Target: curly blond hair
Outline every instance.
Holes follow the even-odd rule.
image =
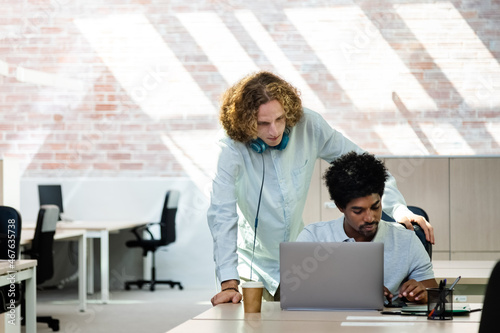
[[[303,113],[302,104],[299,91],[290,84],[273,73],[265,71],[262,71],[248,75],[227,90],[222,97],[220,112],[220,121],[228,136],[233,140],[246,143],[257,138],[257,116],[259,107],[264,104],[271,101],[276,100],[281,104],[285,112],[286,124],[287,128],[293,127],[302,117]]]

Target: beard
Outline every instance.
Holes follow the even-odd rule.
[[[378,226],[379,222],[377,221],[373,221],[375,222],[366,223],[359,227],[359,228],[358,232],[362,235],[366,237],[369,236],[374,236],[376,233],[378,229]]]

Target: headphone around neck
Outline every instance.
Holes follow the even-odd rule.
[[[258,138],[256,140],[252,140],[249,144],[252,149],[253,150],[258,153],[262,153],[269,147],[262,139]],[[286,147],[288,143],[289,139],[289,135],[290,129],[286,127],[281,141],[277,146],[271,147],[278,150],[284,150]]]

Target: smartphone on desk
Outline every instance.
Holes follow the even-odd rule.
[[[399,298],[395,300],[389,303],[390,302],[385,303],[384,306],[384,307],[389,308],[401,308],[406,306],[406,303],[400,299]]]

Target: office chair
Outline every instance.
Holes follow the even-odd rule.
[[[56,229],[56,225],[59,219],[59,207],[56,205],[42,205],[39,210],[34,237],[29,250],[23,251],[23,254],[28,255],[32,259],[37,259],[37,264],[36,279],[37,285],[39,285],[53,277],[54,273],[54,265],[53,248],[54,236]],[[54,331],[59,331],[59,320],[48,316],[37,316],[37,322],[43,323],[47,323],[49,327]]]
[[[179,191],[168,191],[166,194],[160,222],[158,223],[151,223],[144,226],[140,226],[136,227],[131,230],[137,239],[125,242],[127,247],[139,247],[143,249],[143,257],[147,256],[148,252],[152,252],[151,280],[143,280],[129,281],[125,282],[125,289],[130,290],[130,285],[137,285],[140,290],[144,284],[150,284],[150,291],[155,291],[155,284],[169,284],[172,288],[176,285],[178,285],[180,290],[184,289],[181,283],[169,280],[156,280],[155,254],[158,248],[166,246],[174,242],[176,238],[175,225],[175,221],[179,197]],[[150,228],[154,226],[160,226],[161,239],[155,239]],[[146,231],[150,238],[145,238],[141,236]]]
[[[421,227],[416,223],[412,223],[415,232],[418,238],[419,238],[428,254],[430,259],[432,260],[432,244],[426,240],[425,233]],[[423,216],[429,223],[429,219],[428,215],[422,208],[414,206],[407,206],[409,210],[418,215],[419,215]],[[382,213],[382,220],[386,221],[395,222],[395,220],[383,212]]]
[[[479,333],[491,333],[498,332],[498,314],[500,310],[500,305],[499,301],[500,297],[500,260],[495,266],[490,276],[486,290],[483,305],[479,330]]]
[[[19,259],[19,244],[21,236],[22,224],[21,214],[14,208],[6,206],[0,206],[0,259],[5,260],[15,260]],[[12,299],[14,299],[16,307],[21,305],[23,296],[21,284],[17,283],[15,285],[15,292],[12,293],[10,285],[0,287],[0,313],[4,313],[10,310],[7,306],[9,305]]]

